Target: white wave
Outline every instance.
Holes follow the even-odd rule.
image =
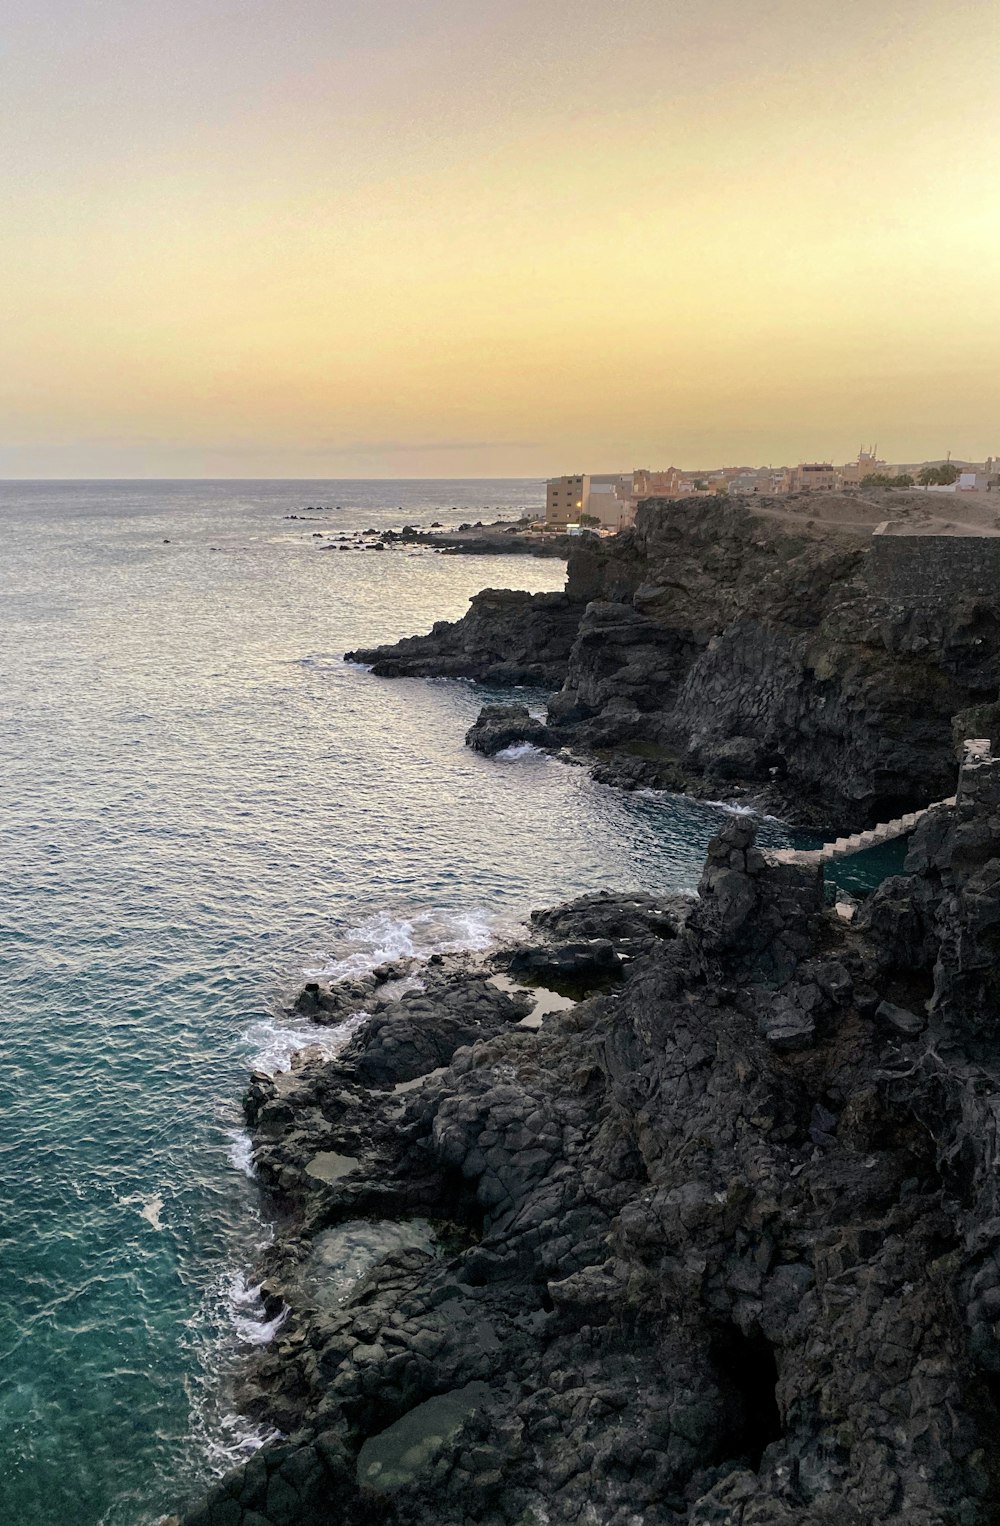
[[[293,1057],[302,1050],[312,1050],[321,1058],[332,1059],[339,1053],[355,1030],[368,1014],[360,1011],[336,1026],[324,1027],[312,1024],[289,1024],[270,1018],[260,1020],[243,1034],[244,1041],[252,1052],[251,1067],[271,1075],[291,1069]]]
[[[283,1433],[275,1428],[256,1424],[245,1417],[229,1411],[215,1417],[211,1435],[206,1433],[203,1445],[211,1476],[228,1471],[232,1467],[245,1461],[264,1445],[273,1440],[281,1439]],[[196,1434],[201,1427],[195,1426]]]
[[[721,800],[705,799],[685,794],[681,792],[642,787],[632,792],[634,798],[648,800],[661,803],[665,800],[680,802],[689,807],[699,807],[740,817],[748,817],[786,827],[790,825],[781,818],[764,812],[757,807],[735,800]]]
[[[255,1179],[256,1173],[253,1157],[253,1144],[251,1136],[247,1130],[234,1128],[226,1131],[230,1142],[227,1151],[227,1156],[234,1169],[251,1179]]]
[[[268,1321],[259,1284],[252,1284],[244,1273],[230,1266],[204,1292],[199,1305],[184,1323],[190,1333],[187,1339],[181,1338],[191,1356],[191,1371],[184,1381],[190,1407],[190,1435],[195,1455],[204,1462],[203,1475],[213,1478],[244,1461],[259,1448],[282,1434],[274,1428],[258,1424],[229,1409],[231,1380],[244,1366],[247,1345],[262,1345],[272,1338],[285,1314]],[[257,1260],[273,1236],[273,1226],[259,1220],[257,1242],[244,1248],[248,1259]]]
[[[276,1316],[268,1320],[261,1296],[261,1285],[250,1285],[242,1273],[235,1273],[232,1278],[229,1287],[227,1301],[232,1325],[241,1341],[248,1344],[264,1345],[270,1342],[287,1317],[287,1307],[283,1307]]]
[[[380,985],[377,992],[380,1001],[395,1001],[407,994],[414,991],[421,992],[426,989],[425,982],[414,973],[396,980],[387,981]]]
[[[425,962],[432,954],[486,950],[493,941],[494,918],[483,908],[456,911],[442,908],[429,908],[402,918],[386,911],[375,914],[346,935],[346,942],[362,945],[357,951],[322,966],[304,971],[307,978],[335,981],[367,974],[382,964],[404,958],[414,958]]]
[[[287,1309],[282,1309],[277,1316],[270,1320],[245,1317],[235,1317],[234,1326],[241,1340],[250,1345],[266,1345],[271,1342],[287,1317]]]
[[[505,761],[518,761],[526,758],[541,759],[547,756],[541,749],[529,742],[514,743],[508,747],[497,752],[494,756],[496,760]]]
[[[788,825],[782,819],[762,811],[757,807],[732,800],[728,801],[705,800],[700,802],[705,806],[721,810],[729,814],[742,817],[751,817],[757,820],[767,821],[780,825]]]
[[[375,914],[346,934],[346,943],[360,945],[357,950],[325,964],[303,969],[305,979],[335,982],[365,975],[384,964],[405,959],[425,963],[434,953],[483,952],[493,944],[496,918],[482,908],[475,907],[462,911],[431,907],[403,918],[386,911]],[[334,1058],[369,1014],[362,1009],[335,1026],[288,1022],[275,1017],[260,1019],[242,1034],[243,1040],[252,1054],[251,1066],[271,1075],[291,1069],[294,1055],[308,1049],[323,1058]],[[409,991],[424,988],[418,972],[411,971],[399,979],[385,984],[378,993],[395,999]]]

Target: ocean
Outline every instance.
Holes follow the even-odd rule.
[[[294,1048],[318,1036],[282,1015],[305,976],[370,967],[389,955],[488,945],[537,906],[602,887],[691,890],[723,809],[673,798],[619,793],[530,748],[487,760],[463,747],[463,734],[485,699],[507,697],[460,681],[384,681],[341,661],[344,650],[427,629],[435,619],[458,616],[483,585],[548,590],[563,585],[563,563],[519,557],[444,557],[428,551],[324,552],[332,534],[438,520],[447,525],[540,506],[543,484],[527,481],[0,483],[0,743],[3,761],[0,864],[0,1521],[25,1526],[149,1526],[265,1438],[233,1410],[230,1380],[248,1346],[269,1337],[250,1277],[269,1230],[252,1178],[239,1101],[249,1069],[285,1067]],[[779,823],[762,823],[765,841],[791,841]]]

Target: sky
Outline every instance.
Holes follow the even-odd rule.
[[[863,441],[893,461],[1000,454],[1000,7],[988,0],[408,0],[0,0],[0,477],[336,477],[541,476],[589,470],[850,459]]]

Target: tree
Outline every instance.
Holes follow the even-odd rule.
[[[579,517],[578,521],[581,525],[588,526],[600,526],[601,521],[598,517],[587,513],[582,513]]]
[[[861,480],[861,488],[882,488],[897,489],[911,487],[915,484],[911,475],[905,474],[892,475],[881,473],[870,473]]]
[[[938,485],[947,486],[956,482],[960,474],[957,468],[948,461],[939,467],[926,467],[921,470],[918,480],[921,486],[927,486]]]

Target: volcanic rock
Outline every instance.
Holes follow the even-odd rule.
[[[242,1388],[245,1408],[286,1433],[229,1474],[184,1520],[184,1526],[394,1526],[507,1526],[599,1520],[607,1526],[995,1526],[1000,1495],[1000,1153],[997,960],[986,957],[1000,919],[1000,781],[993,765],[964,774],[957,807],[921,829],[906,873],[886,883],[878,909],[848,925],[827,907],[814,871],[769,860],[746,818],[730,819],[712,844],[691,914],[641,896],[595,897],[535,915],[531,935],[538,948],[584,926],[625,931],[629,953],[617,983],[526,1029],[486,993],[483,973],[436,965],[421,1007],[408,997],[365,1022],[336,1061],[309,1060],[289,1078],[255,1077],[247,1103],[260,1175],[283,1206],[278,1234],[260,1269],[271,1308],[288,1310],[271,1346],[252,1358]],[[399,1240],[335,1303],[316,1300],[314,1248],[333,1225],[413,1217],[433,1226],[440,1254]],[[316,1156],[357,1163],[315,1174]]]
[[[476,721],[466,734],[466,744],[489,757],[515,744],[526,742],[543,747],[549,739],[549,731],[541,721],[531,715],[526,704],[492,704],[483,707]]]

